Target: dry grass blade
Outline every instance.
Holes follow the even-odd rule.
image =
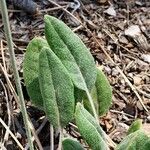
[[[2,57],[4,68],[6,71],[6,66],[4,53],[3,42],[1,39],[0,46],[1,44],[1,49]]]
[[[48,120],[46,117],[40,126],[36,131],[37,136],[41,131],[47,122]],[[28,143],[25,148],[25,150],[28,150],[29,148],[29,143]],[[32,137],[32,141],[36,140],[35,139],[35,137]]]
[[[18,97],[15,90],[14,89],[12,84],[9,78],[7,73],[1,63],[0,66],[0,67],[6,79],[8,85],[11,92],[14,97],[15,100],[18,106],[20,105],[19,102]]]
[[[54,150],[54,130],[52,125],[50,125],[50,146],[51,146],[50,150]]]
[[[65,6],[59,6],[57,7],[51,8],[40,10],[38,11],[41,13],[48,12],[61,9],[67,7]]]
[[[14,97],[16,102],[19,108],[20,106],[17,94],[16,93],[15,89],[14,89],[12,84],[10,80],[6,71],[6,64],[4,68],[0,63],[0,67],[5,77],[9,88]],[[32,132],[32,133],[35,138],[34,138],[40,150],[43,150],[42,146],[35,132],[35,129],[34,129],[32,124],[31,123],[30,121],[30,128]],[[5,65],[4,55],[2,51],[3,64],[4,63]],[[2,45],[2,41],[1,44],[1,50],[3,51]]]
[[[27,135],[28,142],[30,143],[30,149],[33,150],[34,150],[34,147],[32,141],[30,140],[32,136],[31,137],[31,132],[29,128],[28,121],[28,117],[25,105],[24,98],[21,86],[19,75],[16,64],[15,57],[14,49],[13,45],[11,32],[10,27],[9,21],[7,8],[6,1],[4,0],[2,1],[0,1],[1,10],[3,25],[4,23],[4,28],[7,41],[8,46],[9,48],[9,52],[11,60],[11,62],[13,70],[15,81],[19,97],[21,109],[23,117],[25,127]]]
[[[34,128],[32,123],[31,122],[30,120],[29,124],[30,128],[36,142],[38,146],[39,150],[43,150],[41,143],[36,133],[35,128]]]
[[[8,121],[8,127],[10,127],[11,123],[11,115],[9,103],[8,98],[7,91],[5,87],[3,82],[0,80],[0,82],[4,90],[5,96],[7,107]],[[6,130],[4,137],[4,141],[3,141],[2,146],[2,148],[7,140],[8,140],[9,134],[8,130]]]
[[[21,144],[15,136],[11,131],[9,128],[1,118],[0,117],[0,122],[9,133],[14,140],[17,144],[21,150],[24,150],[23,146]]]

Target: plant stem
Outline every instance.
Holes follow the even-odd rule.
[[[34,150],[34,148],[33,143],[31,139],[32,139],[31,133],[28,121],[28,117],[26,109],[23,95],[18,72],[16,65],[15,59],[14,46],[13,48],[12,36],[11,34],[9,21],[8,17],[8,13],[7,9],[6,2],[5,0],[0,0],[0,3],[2,16],[4,27],[6,37],[9,49],[9,52],[11,60],[12,68],[14,72],[14,76],[17,89],[20,101],[20,106],[23,117],[24,122],[27,135],[28,141],[30,146],[30,150]]]
[[[50,150],[54,150],[54,131],[53,126],[54,125],[50,124]]]
[[[97,115],[95,107],[91,96],[87,88],[86,93],[91,106],[93,113],[93,114],[95,118],[97,123],[99,124],[99,122],[98,115]],[[110,145],[114,148],[115,146],[116,148],[116,145],[110,138],[103,130],[101,127],[102,126],[100,126],[102,137],[103,135],[104,140],[108,140],[107,141],[109,144]]]
[[[96,112],[95,106],[94,105],[93,100],[90,94],[88,88],[86,91],[87,96],[91,106],[93,113],[94,116],[98,124],[99,124],[99,121],[98,116]]]
[[[63,134],[63,130],[60,126],[59,131],[60,132],[59,139],[58,150],[62,150],[62,142]]]

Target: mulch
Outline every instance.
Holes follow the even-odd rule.
[[[125,136],[130,124],[137,118],[141,118],[145,124],[150,124],[150,116],[149,112],[150,108],[150,2],[145,0],[131,0],[126,1],[116,0],[112,1],[102,0],[82,2],[77,0],[63,1],[40,0],[36,2],[38,8],[35,15],[33,12],[27,12],[23,7],[19,9],[8,2],[9,17],[16,57],[16,61],[20,77],[26,104],[27,110],[34,127],[39,133],[38,135],[44,150],[49,149],[49,145],[50,137],[49,133],[50,127],[49,123],[45,118],[45,113],[34,107],[31,103],[24,84],[22,67],[24,54],[26,50],[26,47],[31,39],[36,36],[44,36],[44,27],[43,16],[46,14],[52,15],[64,21],[83,41],[91,51],[97,65],[102,67],[109,80],[113,90],[113,102],[112,106],[107,114],[100,118],[100,124],[114,142],[119,143]],[[17,102],[17,97],[13,74],[11,67],[7,45],[4,34],[2,19],[0,17],[0,98],[0,116],[24,147],[27,143],[22,117]],[[5,135],[6,131],[2,124],[0,124],[0,144],[5,143],[6,149],[11,150],[11,149],[15,150],[19,149],[17,145],[10,135]],[[64,131],[66,134],[75,138],[82,142],[82,138],[77,131],[73,124],[69,124]],[[58,141],[58,133],[55,133],[55,147],[57,147]]]

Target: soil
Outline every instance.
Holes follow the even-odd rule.
[[[150,123],[150,52],[150,2],[145,0],[130,0],[126,1],[116,0],[106,1],[108,0],[86,1],[88,2],[75,0],[65,1],[40,0],[36,2],[37,6],[36,11],[31,10],[31,13],[22,7],[18,8],[12,5],[12,3],[8,3],[9,20],[14,44],[17,67],[19,72],[20,77],[28,114],[34,127],[38,132],[38,136],[44,150],[49,149],[50,147],[50,125],[45,116],[44,112],[33,106],[27,93],[23,78],[23,68],[22,70],[23,58],[29,41],[36,36],[44,36],[44,28],[43,15],[48,14],[54,16],[62,20],[80,37],[90,50],[98,67],[102,67],[104,72],[108,78],[113,90],[113,103],[108,113],[104,116],[100,118],[100,123],[105,131],[116,144],[120,142],[126,135],[127,130],[132,122],[137,118],[142,119],[143,123],[148,124]],[[24,127],[21,113],[17,102],[18,100],[14,78],[9,56],[7,44],[4,34],[2,19],[0,18],[0,89],[0,117],[6,124],[23,146],[26,146],[27,140]],[[7,133],[3,125],[0,122],[0,146],[2,143],[7,150],[18,150],[19,148],[12,136]],[[64,133],[75,138],[83,143],[82,138],[75,128],[74,124],[72,123],[65,128]],[[57,148],[58,142],[58,134],[56,131],[55,136],[55,148]],[[37,143],[35,146],[38,149]]]

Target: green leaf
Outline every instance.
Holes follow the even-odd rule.
[[[84,150],[83,146],[77,141],[76,141],[72,139],[67,138],[65,139],[64,139],[62,143],[63,147],[63,150]]]
[[[149,150],[149,147],[148,147],[150,144],[149,138],[142,130],[138,130],[130,134],[126,137],[125,138],[117,147],[116,150]]]
[[[48,118],[54,127],[59,127],[61,124],[61,128],[62,127],[66,126],[67,123],[72,120],[74,112],[74,87],[71,79],[66,69],[63,65],[59,59],[50,48],[44,47],[41,52],[39,58],[39,78],[40,88],[43,100],[44,106],[45,111]]]
[[[27,48],[24,59],[23,66],[23,74],[28,93],[31,99],[33,104],[39,108],[43,109],[43,102],[39,86],[38,75],[38,68],[39,58],[39,54],[41,50],[44,46],[48,46],[47,42],[44,39],[37,37],[30,41],[30,42]]]
[[[136,119],[130,126],[128,130],[128,133],[126,134],[130,134],[142,128],[142,120],[140,119]]]
[[[86,141],[89,145],[92,150],[107,150],[108,148],[107,144],[106,144],[103,132],[101,128],[97,123],[94,117],[85,109],[84,108],[80,103],[77,103],[76,109],[75,116],[76,123],[78,127],[81,134]]]
[[[110,85],[108,80],[104,74],[100,69],[97,69],[97,75],[96,84],[97,94],[99,106],[99,114],[102,115],[106,113],[111,105],[112,101],[112,89]]]
[[[145,142],[144,144],[143,142],[143,148],[142,146],[143,149],[141,150],[149,150],[150,148],[150,137],[148,137],[148,138]]]
[[[68,71],[76,87],[77,87],[82,90],[87,91],[88,89],[91,90],[95,83],[97,74],[95,65],[94,60],[90,52],[77,35],[72,32],[72,31],[66,24],[52,16],[45,15],[45,35],[47,40],[50,47],[53,51],[56,54]]]
[[[98,115],[99,115],[99,105],[97,95],[97,91],[96,86],[94,86],[91,91],[90,93],[92,97],[92,99],[94,103],[95,108]],[[84,106],[86,109],[86,111],[87,109],[89,113],[90,112],[93,116],[93,112],[89,101],[88,100],[87,96],[84,94],[83,98],[83,102]]]
[[[97,68],[97,76],[95,86],[93,88],[91,92],[92,98],[96,109],[98,113],[98,115],[104,115],[109,109],[111,105],[112,101],[112,89],[110,85],[108,80],[105,75],[101,70]],[[84,100],[83,98],[85,108],[92,114],[92,112],[90,104],[86,97],[84,97]]]

